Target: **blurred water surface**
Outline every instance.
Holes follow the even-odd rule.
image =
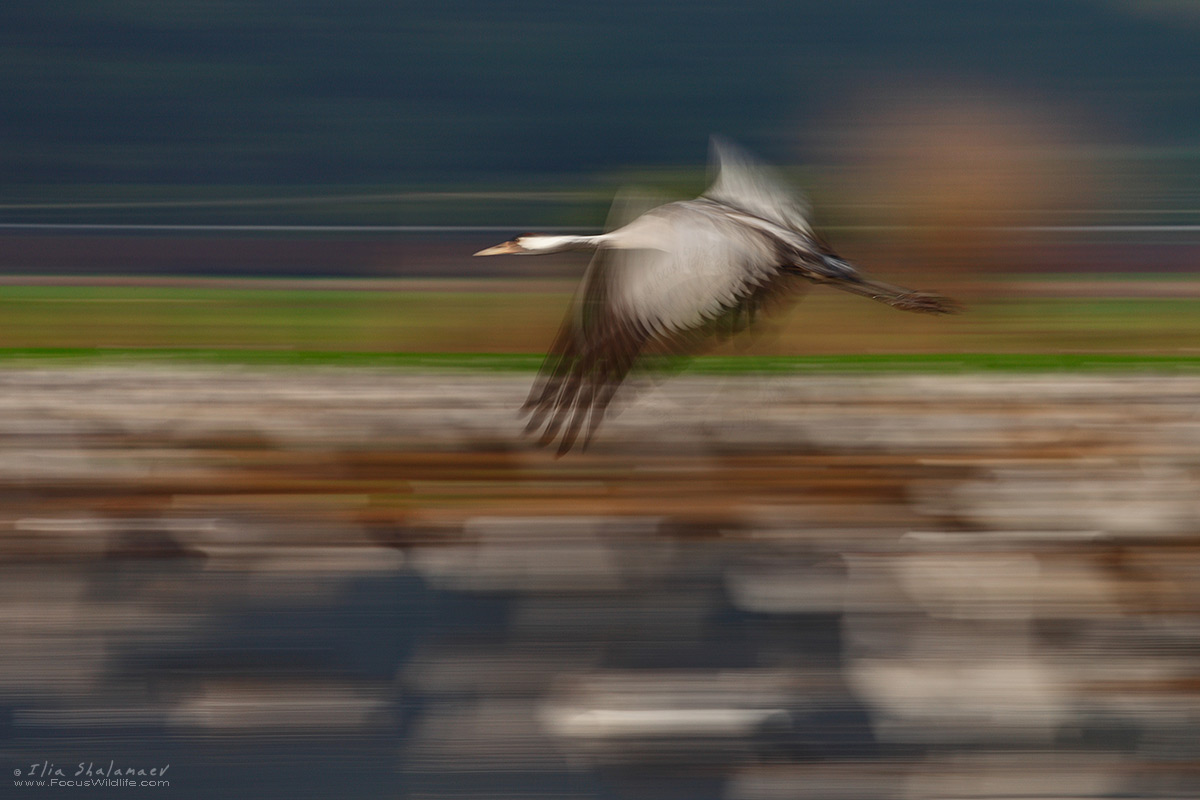
[[[526,377],[376,371],[95,366],[6,369],[1,375],[0,729],[6,770],[53,763],[72,776],[80,761],[146,767],[168,763],[172,796],[667,797],[1194,797],[1197,789],[1200,528],[1200,378],[1184,376],[853,376],[682,378],[647,392],[606,425],[592,450],[559,461],[521,441],[515,413]]]

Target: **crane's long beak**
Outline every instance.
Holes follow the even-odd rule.
[[[516,254],[522,252],[522,249],[518,243],[514,241],[506,241],[494,246],[479,251],[474,254],[476,256],[484,256],[508,254]]]

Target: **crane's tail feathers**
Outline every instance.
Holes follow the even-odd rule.
[[[827,284],[842,291],[863,296],[905,311],[940,314],[957,313],[962,310],[961,304],[936,292],[917,291],[875,280],[858,271],[853,265],[835,256],[825,256],[815,265],[807,264],[800,268],[801,272],[815,282]]]

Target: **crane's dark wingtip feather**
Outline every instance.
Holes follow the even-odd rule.
[[[544,447],[550,445],[557,437],[559,428],[561,427],[561,421],[555,416],[542,432],[538,440],[538,445]]]

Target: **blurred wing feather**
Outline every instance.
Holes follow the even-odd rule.
[[[811,214],[807,200],[780,180],[775,170],[759,162],[738,147],[718,137],[713,137],[711,141],[710,167],[715,173],[713,183],[703,196],[717,202],[736,208],[794,231],[812,235]]]

